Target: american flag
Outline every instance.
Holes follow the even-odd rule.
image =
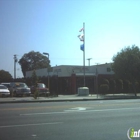
[[[80,34],[82,35],[78,35],[78,38],[81,40],[79,41],[84,41],[84,34]]]
[[[78,31],[81,32],[85,29],[83,28],[82,28]]]

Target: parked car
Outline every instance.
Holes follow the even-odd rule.
[[[7,87],[8,88],[10,88],[10,86],[11,88],[10,83],[0,83],[3,85]]]
[[[11,84],[9,83],[0,83],[3,85],[7,87],[10,92],[10,96],[12,93],[11,88]]]
[[[37,88],[39,96],[48,96],[50,92],[49,91],[49,90],[44,83],[38,83],[37,86]],[[31,86],[31,93],[34,94],[35,90],[35,86]]]
[[[5,96],[10,96],[10,92],[7,87],[1,84],[0,85],[0,94],[2,97]]]
[[[30,88],[25,84],[27,83],[17,82],[12,82],[11,84],[10,82],[12,89],[12,91],[15,96],[22,96],[20,95],[30,96],[31,92]]]
[[[17,82],[12,82],[10,83],[1,83],[4,85],[8,87],[10,91],[11,95],[13,93],[14,96],[20,96],[25,95],[26,96],[30,96],[31,92],[30,88],[25,84],[27,83]]]

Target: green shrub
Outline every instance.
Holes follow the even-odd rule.
[[[104,94],[108,92],[109,90],[109,85],[107,84],[101,84],[99,88],[100,93],[104,93]]]
[[[122,79],[118,79],[117,81],[116,79],[116,88],[118,93],[124,92],[123,91],[123,80]]]
[[[116,91],[116,81],[112,79],[109,81],[109,92],[111,93],[115,93]]]
[[[37,99],[38,95],[38,90],[36,88],[34,94],[34,99]]]
[[[129,80],[124,80],[123,83],[123,91],[124,93],[128,93],[130,90],[130,88],[131,84]]]
[[[101,80],[101,84],[109,84],[109,80],[104,78],[104,79]]]
[[[135,82],[135,89],[137,93],[140,91],[140,86],[139,82]]]

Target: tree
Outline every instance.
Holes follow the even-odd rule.
[[[22,72],[25,78],[26,74],[26,71],[28,71],[36,69],[47,68],[45,67],[50,68],[50,59],[49,61],[48,57],[45,56],[39,52],[36,52],[32,51],[28,53],[25,53],[19,61],[19,63],[21,66]]]
[[[33,86],[37,87],[38,79],[37,75],[36,74],[35,70],[33,70],[32,75],[32,86]]]
[[[115,73],[119,78],[126,79],[132,82],[133,86],[133,88],[135,84],[134,84],[137,79],[139,82],[140,74],[139,75],[140,67],[140,50],[137,46],[133,45],[132,46],[132,47],[129,46],[123,49],[114,56],[113,59],[114,63],[112,64],[112,68]],[[134,87],[134,91],[135,93],[135,89]]]
[[[0,70],[0,82],[8,82],[12,80],[12,76],[9,72],[4,70]]]

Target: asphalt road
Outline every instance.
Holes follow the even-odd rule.
[[[138,99],[136,100],[115,100],[95,101],[73,102],[62,102],[40,103],[20,103],[4,104],[0,104],[0,140],[35,140],[33,139],[40,140],[75,140],[128,140],[127,133],[128,129],[133,127],[135,131],[140,130],[140,100]]]

